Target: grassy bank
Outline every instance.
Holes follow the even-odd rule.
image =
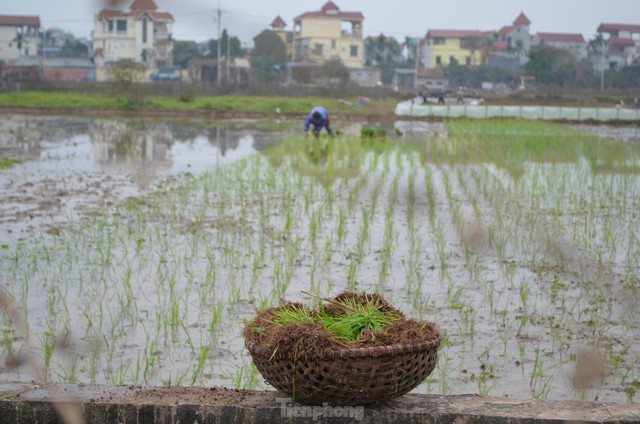
[[[395,98],[376,101],[363,105],[346,104],[337,99],[332,99],[316,97],[302,98],[246,96],[227,96],[193,97],[188,95],[176,97],[151,96],[145,97],[138,103],[134,103],[125,97],[68,93],[21,92],[19,93],[0,93],[0,107],[74,109],[103,109],[129,111],[133,110],[198,111],[241,112],[270,114],[278,111],[283,114],[304,114],[317,105],[324,105],[335,113],[364,114],[388,114],[393,112],[396,102]],[[349,104],[353,99],[344,99]]]

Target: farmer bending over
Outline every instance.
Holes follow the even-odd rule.
[[[309,134],[309,126],[312,125],[313,127],[312,131],[315,137],[318,138],[321,130],[325,128],[329,135],[333,136],[333,132],[330,126],[329,115],[327,109],[321,106],[315,106],[311,111],[306,119],[305,118],[304,127],[305,134],[308,138]]]

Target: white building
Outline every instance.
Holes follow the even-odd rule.
[[[9,61],[18,59],[27,56],[37,56],[38,52],[39,40],[40,18],[36,16],[0,15],[0,60]]]
[[[603,36],[606,41],[605,55],[604,60],[604,69],[617,69],[629,66],[640,59],[640,25],[636,24],[626,24],[602,23],[597,30],[599,34],[607,34],[608,37]]]
[[[566,50],[572,53],[578,60],[587,59],[588,55],[587,48],[587,44],[582,34],[576,33],[558,33],[538,32],[534,37],[533,45],[557,48]]]
[[[113,62],[124,59],[146,64],[150,68],[156,68],[160,66],[170,66],[172,62],[172,52],[173,42],[171,33],[174,20],[173,16],[167,12],[159,12],[155,0],[134,0],[129,9],[125,11],[119,10],[103,9],[95,16],[94,23],[93,39],[95,63],[97,68],[102,68]]]

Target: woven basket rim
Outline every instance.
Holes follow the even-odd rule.
[[[323,360],[346,359],[381,357],[399,355],[424,351],[438,348],[445,335],[438,325],[432,324],[438,331],[438,337],[420,342],[408,344],[396,344],[370,347],[352,348],[345,348],[332,351],[323,356],[312,359]],[[278,352],[274,354],[260,345],[245,339],[245,345],[251,354],[255,354],[261,356],[267,356],[278,359],[303,360],[307,358],[294,358],[289,355],[283,355]]]

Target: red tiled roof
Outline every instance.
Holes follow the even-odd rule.
[[[41,25],[39,16],[10,15],[0,15],[0,26],[39,26]]]
[[[144,11],[142,10],[133,10],[129,15],[134,17],[137,19],[141,19],[145,15],[146,15],[157,21],[168,21],[173,22],[174,20],[173,16],[167,12]]]
[[[514,26],[523,25],[529,25],[532,23],[531,22],[526,16],[522,11],[514,21],[513,24]]]
[[[482,36],[483,34],[480,30],[460,30],[438,29],[430,29],[427,34],[427,38],[436,38],[434,37],[443,38],[462,38],[470,36]]]
[[[512,31],[515,27],[513,25],[511,26],[503,26],[498,32],[499,35],[504,36],[505,36]]]
[[[609,39],[609,44],[613,46],[620,47],[631,47],[635,46],[635,43],[633,39],[627,38],[617,38],[613,37]]]
[[[636,32],[636,33],[640,32],[640,25],[630,24],[603,23],[598,27],[597,32],[616,32],[621,31]]]
[[[323,6],[321,9],[321,10],[325,12],[329,10],[339,10],[339,8],[335,3],[331,1],[327,1]]]
[[[269,25],[273,28],[283,28],[287,25],[285,21],[279,15],[272,21],[273,22]]]
[[[438,67],[434,68],[419,68],[418,71],[418,75],[419,77],[428,78],[443,78],[445,77],[443,69],[441,67]]]
[[[538,32],[537,36],[540,40],[554,42],[569,42],[580,43],[585,42],[584,38],[582,34],[574,33],[554,33]]]
[[[322,11],[316,11],[314,12],[307,12],[294,18],[295,21],[298,21],[303,18],[337,18],[347,20],[363,20],[364,18],[361,12],[340,12],[333,14],[326,13]]]
[[[128,13],[126,12],[115,10],[104,9],[99,12],[100,17],[104,19],[110,19],[120,17],[126,17],[130,16],[136,19],[140,19],[146,15],[152,19],[158,21],[165,21],[174,22],[174,18],[170,13],[166,12],[160,12],[140,10],[133,10]]]
[[[145,10],[149,11],[156,10],[159,9],[154,0],[134,0],[131,6],[130,7],[131,10]]]
[[[346,12],[340,11],[339,7],[332,1],[329,1],[323,5],[321,11],[316,11],[306,12],[294,18],[296,22],[303,18],[335,18],[339,19],[356,21],[360,21],[364,20],[364,15],[360,12]]]
[[[127,14],[126,14],[121,11],[117,10],[104,9],[99,12],[99,16],[104,19],[108,19],[121,16],[127,16]]]

